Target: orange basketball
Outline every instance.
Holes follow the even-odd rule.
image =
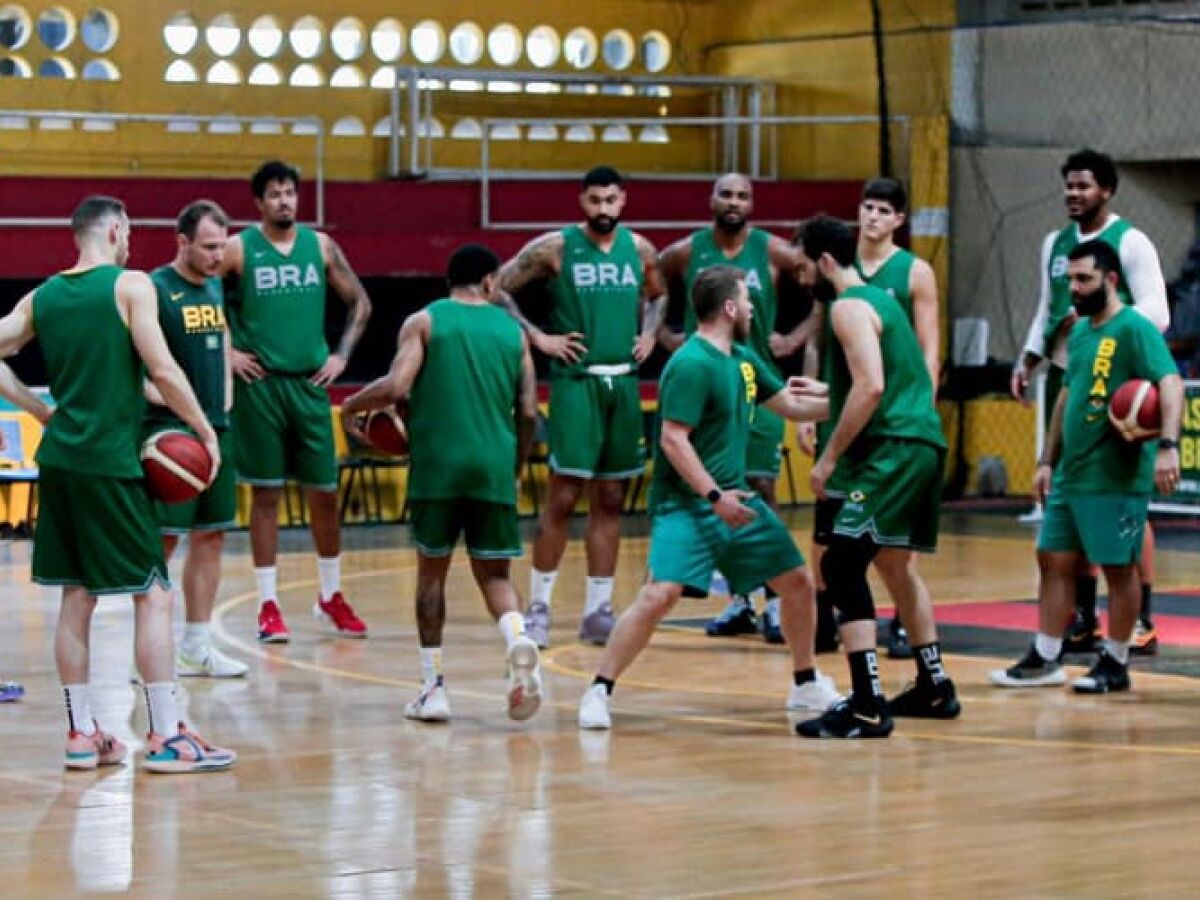
[[[1157,438],[1161,432],[1161,414],[1157,387],[1152,382],[1142,379],[1133,379],[1122,384],[1112,396],[1109,406],[1109,418],[1120,435],[1127,441],[1136,442]]]
[[[183,503],[195,498],[206,488],[212,465],[211,457],[201,441],[189,433],[178,430],[164,430],[151,435],[143,444],[140,455],[149,491],[154,498],[168,504]]]
[[[407,429],[403,417],[404,409],[399,403],[397,406],[373,411],[369,414],[364,427],[364,432],[370,445],[375,449],[386,454],[396,456],[408,456],[409,449]]]

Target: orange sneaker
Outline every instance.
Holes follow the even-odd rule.
[[[354,638],[365,638],[367,634],[367,625],[357,616],[340,591],[334,593],[328,601],[318,599],[313,609],[314,618],[332,625],[340,636]]]
[[[261,606],[258,615],[258,640],[263,643],[287,643],[290,639],[290,633],[285,623],[280,608],[274,599],[265,601]]]
[[[143,758],[143,768],[151,772],[166,774],[177,774],[223,770],[232,767],[238,757],[234,751],[213,746],[206,742],[198,735],[188,730],[184,723],[180,722],[177,733],[171,737],[155,734],[148,735],[146,752]]]
[[[123,762],[126,754],[126,747],[113,736],[102,731],[93,719],[94,732],[90,734],[74,731],[69,732],[65,752],[65,768],[75,770],[93,770],[100,766],[118,765]]]

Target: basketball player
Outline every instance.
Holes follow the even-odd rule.
[[[568,537],[568,521],[585,487],[588,494],[586,603],[578,634],[585,643],[604,645],[615,621],[611,600],[620,539],[620,517],[628,479],[642,471],[645,462],[644,429],[636,367],[653,351],[665,306],[664,288],[657,266],[657,253],[650,241],[618,224],[627,198],[619,172],[601,165],[584,175],[580,200],[585,222],[538,236],[502,267],[500,275],[501,300],[524,326],[533,346],[552,358],[548,430],[551,475],[533,552],[530,599],[525,622],[531,638],[542,648],[548,646],[552,593]],[[511,295],[538,278],[548,278],[553,299],[552,333],[544,333],[521,315]]]
[[[1031,324],[1024,351],[1013,372],[1011,390],[1014,397],[1026,404],[1030,377],[1041,360],[1048,360],[1044,408],[1047,430],[1065,369],[1067,337],[1077,318],[1073,310],[1067,270],[1067,256],[1075,246],[1092,239],[1103,240],[1119,252],[1118,295],[1149,319],[1162,333],[1170,324],[1164,277],[1156,251],[1147,236],[1108,208],[1118,186],[1118,174],[1112,158],[1087,148],[1070,155],[1061,168],[1066,209],[1071,225],[1045,236],[1040,260],[1041,288],[1037,310]],[[1084,563],[1075,586],[1076,607],[1075,620],[1066,638],[1066,652],[1092,652],[1100,635],[1096,612],[1097,571]],[[1141,606],[1134,633],[1132,653],[1150,655],[1157,652],[1158,641],[1151,617],[1153,570],[1153,533],[1148,524],[1144,531],[1145,544],[1141,556]]]
[[[898,301],[913,327],[935,394],[940,374],[940,343],[936,276],[928,263],[895,244],[895,236],[907,218],[907,194],[902,184],[893,178],[879,177],[868,181],[864,186],[858,212],[859,227],[855,267],[865,284],[883,289]],[[833,513],[828,501],[818,500],[815,516],[813,555],[818,587],[818,614],[817,647],[825,651],[837,649],[837,628],[832,604],[820,573],[820,560],[824,550],[815,533],[828,534],[827,521]],[[885,644],[890,659],[912,658],[913,652],[907,632],[898,615],[889,622]],[[832,429],[833,422],[826,422],[817,428],[819,435],[818,445],[823,445]],[[821,327],[816,330],[818,351],[828,333],[828,328]],[[881,570],[890,594],[896,597],[896,590],[903,590],[903,584],[893,586]],[[800,426],[810,433],[803,436],[800,443],[806,446],[812,443],[811,426]],[[806,357],[815,375],[820,356]],[[817,304],[819,320],[821,304]]]
[[[788,529],[761,496],[746,489],[746,448],[759,406],[793,420],[822,418],[827,412],[827,397],[814,395],[819,386],[798,378],[786,385],[749,345],[753,312],[745,270],[731,265],[714,265],[697,274],[690,297],[698,323],[696,331],[670,360],[660,380],[661,439],[656,450],[650,496],[652,523],[648,577],[634,602],[620,617],[599,664],[594,681],[581,699],[577,723],[584,729],[610,729],[609,702],[616,681],[646,646],[657,626],[683,595],[706,596],[714,568],[719,567],[736,593],[766,583],[780,596],[782,627],[792,653],[793,683],[787,706],[793,709],[823,710],[838,698],[830,682],[816,671],[813,661],[814,599],[812,581]]]
[[[165,554],[168,563],[182,534],[188,534],[188,549],[182,574],[186,621],[176,659],[176,671],[180,676],[226,678],[244,677],[248,666],[221,653],[211,644],[210,621],[218,589],[225,530],[234,524],[236,516],[236,489],[229,412],[232,401],[228,337],[220,272],[227,239],[228,219],[222,208],[210,201],[200,200],[188,205],[177,218],[177,253],[174,261],[153,271],[150,276],[156,289],[160,323],[174,359],[183,370],[221,444],[222,465],[211,485],[196,499],[182,504],[155,503]],[[182,426],[151,382],[147,384],[146,434]]]
[[[297,224],[299,173],[281,161],[264,163],[251,178],[251,188],[262,217],[261,225],[242,231],[227,244],[222,272],[238,274],[240,283],[228,317],[233,343],[231,362],[234,380],[233,432],[238,478],[252,487],[251,546],[259,595],[258,637],[261,642],[282,643],[291,639],[277,597],[278,504],[288,477],[301,483],[310,513],[320,586],[313,616],[328,623],[343,637],[366,638],[367,628],[342,595],[340,561],[341,537],[337,501],[337,467],[327,386],[342,373],[371,313],[371,302],[341,249],[328,235]],[[336,350],[330,353],[324,337],[325,301],[327,284],[349,307],[346,325]]]
[[[442,638],[445,621],[445,582],[458,535],[464,535],[475,579],[506,643],[509,679],[508,714],[519,721],[533,716],[541,701],[541,681],[536,644],[526,635],[519,597],[510,577],[510,561],[522,553],[516,506],[518,477],[531,445],[537,421],[536,378],[526,339],[515,319],[494,303],[500,261],[486,246],[466,245],[455,251],[448,263],[449,298],[435,302],[404,321],[391,371],[343,403],[342,416],[348,432],[365,441],[358,415],[405,398],[409,401],[410,474],[408,492],[418,559],[416,613],[421,650],[422,688],[404,714],[414,720],[440,722],[451,718],[442,667]]]
[[[44,356],[56,410],[46,426],[37,455],[40,472],[40,512],[34,541],[32,575],[37,584],[62,586],[62,604],[55,637],[55,656],[64,689],[69,728],[64,765],[73,770],[122,763],[127,748],[98,725],[89,701],[89,627],[98,596],[133,593],[136,657],[144,682],[150,728],[142,767],[155,772],[178,773],[229,768],[237,755],[206,743],[178,720],[170,594],[162,548],[138,453],[143,410],[143,370],[148,375],[168,407],[201,438],[212,459],[215,473],[221,461],[218,438],[163,338],[153,283],[144,273],[122,269],[129,252],[129,222],[121,201],[95,195],[82,201],[71,218],[79,255],[76,264],[25,296],[0,323],[0,356],[11,356],[36,336]]]
[[[803,323],[787,336],[775,332],[777,307],[776,282],[782,272],[793,278],[796,265],[794,248],[784,240],[748,224],[753,208],[753,185],[746,176],[729,172],[715,181],[709,201],[714,223],[670,245],[660,256],[659,263],[664,280],[682,279],[688,297],[699,273],[713,264],[728,264],[744,271],[753,309],[749,345],[778,378],[782,376],[773,356],[788,356],[808,340],[810,328]],[[747,448],[746,476],[749,486],[777,511],[776,483],[779,473],[784,432],[784,420],[765,407],[756,411]],[[705,626],[709,636],[731,636],[758,631],[753,604],[748,596],[732,595],[725,610]],[[763,611],[761,630],[768,643],[783,643],[778,598],[770,597]],[[698,327],[695,312],[689,302],[685,311],[685,335],[663,328],[659,340],[673,351]]]
[[[1067,251],[1067,276],[1076,320],[1069,331],[1065,374],[1034,482],[1035,499],[1045,506],[1038,542],[1039,585],[1039,628],[1031,651],[1012,667],[990,673],[993,684],[1003,687],[1063,685],[1067,678],[1060,662],[1066,628],[1074,602],[1075,575],[1083,562],[1102,567],[1108,587],[1109,635],[1089,673],[1072,684],[1074,692],[1090,694],[1129,690],[1128,657],[1140,603],[1137,561],[1141,553],[1150,495],[1154,488],[1167,495],[1178,487],[1180,464],[1178,446],[1184,398],[1182,380],[1156,324],[1128,307],[1121,295],[1122,264],[1118,249],[1096,237]],[[1162,422],[1162,439],[1130,444],[1107,421],[1108,399],[1120,385],[1137,377],[1157,384]]]
[[[850,227],[835,219],[819,215],[807,224],[801,237],[803,280],[812,288],[825,281],[836,295],[826,314],[830,326],[824,371],[829,374],[830,418],[835,424],[810,474],[815,496],[839,502],[822,525],[826,550],[821,563],[826,587],[841,613],[840,637],[849,659],[852,681],[850,697],[820,717],[797,725],[797,732],[806,737],[853,738],[886,737],[893,729],[893,716],[949,719],[961,712],[953,684],[944,671],[928,589],[910,561],[914,551],[933,552],[937,542],[941,484],[946,445],[934,403],[933,386],[914,329],[899,302],[882,289],[865,284],[855,265],[856,245]],[[875,609],[866,571],[873,562],[884,577],[913,638],[917,671],[916,682],[887,704],[877,674]]]

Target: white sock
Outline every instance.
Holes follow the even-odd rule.
[[[340,591],[341,572],[339,555],[331,558],[324,558],[318,557],[317,563],[320,586],[320,597],[322,601],[328,602],[333,595]]]
[[[274,565],[266,567],[255,567],[254,571],[258,589],[260,606],[268,600],[277,600],[277,569]]]
[[[590,577],[586,578],[586,596],[584,616],[591,614],[605,604],[610,604],[613,592],[614,577]]]
[[[498,625],[506,645],[506,649],[512,646],[517,639],[525,636],[524,617],[520,612],[506,612],[499,618]]]
[[[210,627],[208,622],[186,622],[183,631],[180,649],[189,655],[194,656],[208,648],[211,642],[210,635]]]
[[[1127,665],[1129,658],[1129,642],[1120,642],[1108,637],[1105,643],[1107,653],[1123,665]]]
[[[73,685],[64,685],[64,696],[70,730],[86,734],[92,734],[95,730],[94,717],[90,707],[87,684],[77,684]]]
[[[443,681],[442,655],[442,647],[420,647],[420,656],[423,684],[427,687]]]
[[[176,685],[172,682],[145,683],[144,688],[146,697],[150,732],[166,737],[170,737],[176,734],[179,719],[176,702]]]
[[[1057,661],[1062,648],[1063,642],[1063,638],[1055,638],[1039,632],[1035,636],[1035,647],[1039,655],[1045,660],[1052,663]]]
[[[558,575],[558,571],[545,572],[532,568],[531,572],[530,591],[530,604],[541,602],[550,608],[552,592]]]

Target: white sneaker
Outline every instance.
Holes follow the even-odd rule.
[[[193,655],[180,646],[176,658],[176,670],[179,677],[206,677],[223,679],[244,677],[248,671],[247,664],[227,656],[210,645],[201,651],[201,655]]]
[[[420,693],[416,699],[407,705],[404,715],[409,719],[430,722],[444,722],[450,720],[450,709],[448,701],[448,696],[444,683],[439,682],[429,686],[423,686]]]
[[[799,710],[819,712],[823,712],[842,699],[830,677],[818,672],[816,680],[799,686],[792,685],[789,692],[786,708],[790,710]]]
[[[609,710],[609,696],[604,685],[600,684],[592,684],[581,698],[578,716],[578,726],[583,729],[606,730],[611,728],[611,718]]]
[[[516,639],[508,649],[507,654],[509,687],[507,699],[509,717],[518,721],[524,721],[532,717],[540,706],[542,691],[542,680],[537,645],[527,637],[523,636]]]

